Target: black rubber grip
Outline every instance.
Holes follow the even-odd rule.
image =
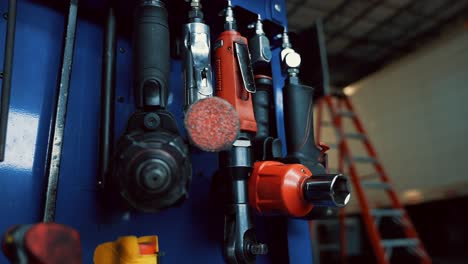
[[[313,100],[314,89],[309,86],[287,82],[286,86],[283,88],[284,112],[284,118],[287,150],[289,158],[297,159],[301,163],[310,169],[314,174],[314,168],[317,167],[319,158],[321,154],[319,149],[316,145],[314,137]]]
[[[133,51],[134,83],[135,102],[137,108],[164,108],[167,106],[168,94],[168,83],[170,71],[170,44],[168,22],[168,15],[165,7],[157,5],[140,4],[136,8],[134,22]]]
[[[254,93],[252,98],[253,100],[254,113],[257,124],[257,130],[256,139],[264,139],[270,135],[270,107],[272,95],[271,96],[272,88],[272,80],[268,78],[256,78],[255,80],[257,91]]]

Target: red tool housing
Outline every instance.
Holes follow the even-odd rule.
[[[308,168],[300,164],[284,164],[280,162],[272,161],[263,161],[254,163],[254,170],[249,181],[249,202],[251,207],[261,214],[284,214],[296,217],[300,217],[304,216],[311,211],[313,207],[312,203],[305,200],[303,192],[305,181],[313,175]]]
[[[252,97],[246,88],[242,80],[238,59],[236,58],[235,43],[248,46],[247,39],[241,36],[240,33],[234,30],[225,30],[216,41],[214,46],[215,50],[216,89],[215,94],[220,97],[228,101],[235,108],[239,115],[240,121],[240,127],[241,131],[252,132],[257,132],[257,126],[254,115],[252,101]]]

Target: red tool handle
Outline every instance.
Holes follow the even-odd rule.
[[[222,33],[215,43],[215,60],[216,82],[216,96],[220,97],[228,101],[235,108],[239,115],[240,119],[240,127],[241,131],[253,132],[257,133],[257,126],[254,115],[252,101],[252,96],[245,86],[242,77],[239,63],[236,57],[236,43],[242,45],[247,45],[247,39],[241,36],[239,32],[232,30],[227,30]]]

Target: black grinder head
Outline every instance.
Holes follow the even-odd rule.
[[[179,204],[188,197],[189,185],[191,181],[191,164],[188,147],[180,136],[176,133],[177,128],[173,116],[165,111],[156,113],[135,113],[129,121],[126,134],[119,139],[108,179],[105,183],[106,189],[122,198],[126,203],[138,211],[151,212],[156,212],[174,205]]]
[[[163,132],[151,132],[149,133],[130,133],[121,138],[114,161],[113,171],[112,176],[113,184],[119,191],[121,197],[132,207],[140,211],[149,212],[156,212],[169,207],[180,203],[188,197],[188,191],[191,178],[191,164],[188,155],[188,149],[186,145],[179,136],[171,133]]]

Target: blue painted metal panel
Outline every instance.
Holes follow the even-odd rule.
[[[98,244],[115,239],[119,236],[158,234],[161,248],[165,252],[164,263],[186,263],[189,258],[191,263],[222,263],[221,246],[223,226],[222,215],[213,210],[209,199],[211,178],[217,167],[217,158],[215,154],[192,150],[193,178],[189,200],[180,207],[153,214],[117,211],[111,212],[101,205],[96,181],[97,161],[102,44],[102,29],[99,25],[80,19],[78,23],[76,45],[71,84],[58,196],[56,221],[76,228],[81,234],[85,263],[91,263],[94,249]],[[42,214],[42,204],[45,187],[44,166],[48,135],[59,66],[64,24],[64,14],[32,1],[19,1],[11,105],[7,140],[6,161],[0,164],[0,210],[2,214],[0,221],[0,232],[14,224],[38,222]],[[131,48],[128,39],[118,39],[118,47],[125,52],[118,52],[117,63],[117,89],[116,98],[123,97],[116,104],[115,138],[121,135],[125,127],[127,119],[133,111],[131,88]],[[310,245],[306,222],[295,220],[288,223],[289,250],[283,254],[289,254],[291,263],[311,263]],[[234,4],[286,25],[285,0],[257,1],[236,0]],[[180,61],[174,60],[171,65],[171,91],[168,108],[179,120],[178,128],[182,128],[182,90]],[[279,136],[284,140],[282,93],[283,78],[279,66],[279,49],[274,51],[273,65],[275,96]],[[5,20],[0,20],[0,51],[4,49]],[[283,13],[277,14],[273,12],[275,2],[281,5]],[[269,256],[259,258],[258,263],[272,263]],[[6,10],[7,1],[0,1],[0,10]],[[7,263],[1,254],[0,263]],[[269,220],[263,217],[260,222]],[[1,62],[4,54],[0,54]]]

